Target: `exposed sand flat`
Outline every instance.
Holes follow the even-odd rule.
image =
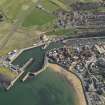
[[[74,74],[67,71],[63,69],[63,68],[56,64],[48,64],[48,68],[49,67],[56,72],[62,74],[60,75],[64,75],[70,83],[71,84],[72,84],[76,92],[78,100],[76,103],[78,104],[76,105],[87,105],[85,98],[83,89],[81,83],[81,82],[75,74],[74,76]]]

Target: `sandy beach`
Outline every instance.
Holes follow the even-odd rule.
[[[75,89],[77,96],[77,103],[76,101],[77,105],[87,105],[84,94],[81,82],[75,74],[74,76],[74,74],[67,71],[63,69],[63,68],[56,64],[48,64],[48,67],[52,68],[50,69],[53,70],[58,73],[66,77],[66,78],[70,83],[71,84],[72,84],[74,89]]]

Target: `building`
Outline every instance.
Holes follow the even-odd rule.
[[[40,39],[43,41],[48,41],[48,37],[44,34],[40,36]]]
[[[105,49],[103,45],[100,45],[96,44],[95,47],[100,54],[101,54],[105,53]]]

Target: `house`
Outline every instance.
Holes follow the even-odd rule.
[[[100,45],[96,44],[95,47],[100,54],[101,54],[105,53],[105,49],[103,45]]]

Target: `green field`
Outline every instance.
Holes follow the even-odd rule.
[[[50,0],[51,2],[55,4],[62,9],[66,11],[69,11],[69,9],[67,5],[66,5],[62,2],[58,0]]]
[[[53,35],[51,36],[55,35],[60,36],[65,36],[63,35],[67,36],[70,36],[75,35],[78,30],[74,28],[69,29],[65,29],[61,28],[63,29],[58,29],[48,32],[47,35]]]
[[[48,0],[43,0],[39,2],[38,3],[36,7],[36,8],[33,9],[26,18],[23,23],[23,26],[28,27],[29,26],[33,26],[37,25],[40,26],[51,22],[56,18],[53,13],[54,12],[58,9],[61,8],[61,7],[53,3],[52,1]],[[38,4],[39,5],[43,8],[41,9],[42,8],[37,8]]]
[[[59,9],[59,6],[58,6],[54,4],[49,0],[43,0],[40,2],[40,6],[41,5],[51,13],[52,13],[58,9]]]
[[[98,0],[79,0],[82,2],[98,2]]]
[[[55,17],[54,16],[43,11],[39,9],[35,8],[26,18],[23,23],[23,26],[28,27],[26,26],[40,25],[47,24],[47,23],[52,21]]]
[[[16,49],[20,49],[26,47],[31,46],[36,42],[38,37],[39,37],[37,33],[36,34],[36,29],[31,30],[19,31],[21,32],[17,31],[19,32],[14,32],[14,33],[12,36],[10,33],[9,38],[9,40],[7,37],[10,32],[8,31],[11,31],[11,27],[8,25],[7,29],[5,25],[5,28],[2,27],[0,30],[0,32],[2,31],[2,33],[1,33],[0,34],[0,38],[1,36],[0,41],[0,48],[2,45],[2,50],[0,50],[0,56],[3,55],[7,54],[8,52],[13,50]],[[6,41],[6,45],[5,43]]]
[[[0,8],[8,18],[9,19],[13,20],[14,19],[18,18],[18,14],[19,15],[24,12],[26,12],[26,10],[32,6],[35,1],[38,1],[36,0],[10,0],[12,1],[8,0],[0,0]]]
[[[0,67],[0,74],[5,75],[7,77],[11,79],[14,79],[17,75],[17,73],[12,71],[5,67]]]
[[[0,105],[75,105],[75,92],[71,85],[69,85],[67,81],[61,76],[57,74],[48,68],[47,69],[47,70],[42,73],[37,77],[30,81],[23,83],[18,82],[10,91],[6,92],[0,89]]]

